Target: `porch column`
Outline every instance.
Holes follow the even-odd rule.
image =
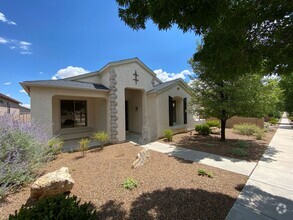
[[[110,141],[113,143],[119,142],[117,137],[118,133],[117,127],[118,129],[118,123],[117,125],[118,118],[117,114],[118,114],[117,104],[118,106],[117,99],[117,79],[116,81],[117,75],[114,69],[110,69],[109,74],[109,78],[110,86],[109,84],[110,94]]]

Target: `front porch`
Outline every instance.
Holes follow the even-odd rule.
[[[75,142],[70,142],[70,140],[74,140],[92,136],[94,132],[100,131],[104,131],[108,132],[107,119],[107,99],[101,98],[92,97],[70,96],[63,96],[57,95],[52,97],[52,107],[53,135],[61,138],[65,141],[69,141],[70,145]]]

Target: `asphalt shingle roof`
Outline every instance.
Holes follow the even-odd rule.
[[[148,91],[148,93],[158,93],[162,90],[182,80],[178,79],[175,79],[175,80],[168,81],[164,83],[159,84],[154,86],[152,90]]]
[[[28,85],[44,86],[53,87],[63,87],[68,88],[85,89],[100,90],[104,90],[108,91],[109,90],[108,88],[101,84],[92,83],[88,82],[83,82],[64,80],[60,79],[58,80],[43,80],[29,81],[25,81],[21,84]]]

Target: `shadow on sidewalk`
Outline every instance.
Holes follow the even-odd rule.
[[[289,199],[271,194],[266,192],[259,188],[255,186],[250,185],[246,185],[242,191],[240,195],[237,200],[237,203],[239,203],[255,210],[257,210],[262,213],[268,216],[272,217],[276,219],[293,219],[293,201]],[[288,190],[288,195],[292,196],[292,192]]]

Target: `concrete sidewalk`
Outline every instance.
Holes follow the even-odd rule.
[[[293,130],[289,123],[289,121],[284,115],[281,122],[281,123],[268,148],[254,170],[247,183],[238,197],[237,200],[226,218],[228,220],[238,220],[247,219],[251,220],[256,219],[288,219],[293,220]]]
[[[249,176],[257,164],[254,162],[250,162],[242,160],[225,157],[213,154],[188,149],[174,146],[166,144],[159,142],[154,142],[149,144],[142,146],[155,151],[168,154],[168,155],[187,160],[196,162],[215,167],[244,175]]]

